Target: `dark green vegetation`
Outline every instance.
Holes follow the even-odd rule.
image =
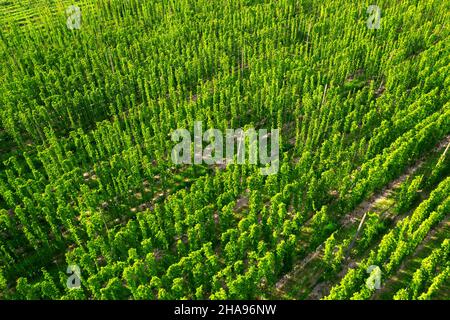
[[[377,1],[382,11],[381,29],[366,28],[368,2],[292,0],[265,1],[251,0],[202,0],[44,1],[0,1],[0,299],[240,299],[244,298],[411,299],[448,299],[449,258],[448,223],[450,183],[449,166],[450,103],[449,4],[445,1]],[[257,165],[228,165],[226,169],[205,165],[172,165],[170,132],[178,128],[192,129],[194,121],[203,121],[209,128],[281,128],[280,169],[277,175],[262,176]],[[75,3],[83,10],[80,30],[67,29],[65,8]],[[365,284],[369,265],[379,265],[383,274],[381,290],[370,290]],[[67,266],[77,264],[81,271],[81,289],[67,289]]]

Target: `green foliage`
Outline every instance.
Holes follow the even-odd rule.
[[[362,202],[385,187],[450,133],[449,83],[448,36],[444,28],[448,15],[444,0],[382,2],[383,26],[377,31],[366,28],[365,4],[338,0],[320,2],[284,0],[274,1],[172,1],[166,0],[78,1],[82,14],[81,29],[67,29],[66,0],[27,3],[5,2],[0,7],[0,196],[0,298],[23,299],[250,299],[267,297],[281,277],[292,270],[297,262],[323,245],[323,264],[331,276],[342,270],[351,238],[335,238],[344,218]],[[448,156],[439,160],[425,182],[419,176],[402,184],[397,209],[399,213],[408,213],[419,201],[418,190],[440,184],[408,217],[398,222],[391,231],[378,214],[369,214],[359,237],[358,247],[362,252],[383,238],[357,268],[350,268],[341,283],[330,290],[331,299],[369,298],[372,293],[363,287],[367,263],[378,263],[390,276],[424,239],[429,231],[449,213],[448,194]],[[204,129],[280,128],[279,173],[262,177],[259,164],[173,165],[170,156],[174,143],[170,135],[178,127],[193,131],[195,121],[203,121]],[[423,299],[433,297],[448,277],[448,270],[434,270],[426,279],[427,292],[417,275],[418,291],[398,293],[400,297]],[[68,265],[78,265],[81,271],[81,289],[66,288]]]

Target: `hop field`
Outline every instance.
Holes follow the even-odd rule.
[[[262,0],[81,0],[0,0],[0,299],[114,299],[224,299],[385,299],[408,300],[450,299],[450,164],[450,81],[449,2],[437,0],[366,1]]]

